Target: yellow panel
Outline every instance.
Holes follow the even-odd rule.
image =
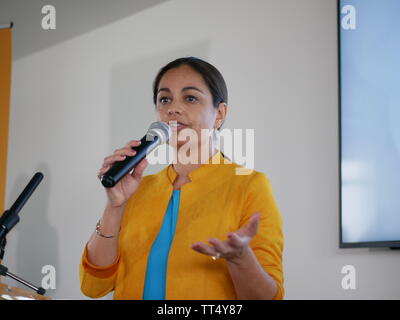
[[[10,96],[11,74],[12,52],[12,30],[8,28],[4,29],[0,29],[0,215],[3,213],[5,204],[6,181],[7,165],[8,134],[9,126],[9,110]]]

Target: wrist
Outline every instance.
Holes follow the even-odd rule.
[[[120,206],[116,207],[109,204],[107,204],[103,214],[96,226],[96,232],[99,236],[101,234],[106,235],[115,235],[119,233],[121,226],[122,218],[125,206]]]
[[[112,238],[116,238],[118,236],[119,232],[119,230],[117,234],[105,234],[102,232],[101,219],[97,222],[96,226],[95,231],[97,235],[103,238],[109,239]]]
[[[112,203],[108,202],[106,205],[104,212],[104,215],[108,215],[117,216],[122,215],[123,212],[125,208],[126,204],[118,205],[113,205]]]

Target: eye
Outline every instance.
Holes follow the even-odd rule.
[[[160,103],[164,103],[165,100],[163,99],[170,99],[168,97],[162,96],[164,97],[160,97],[159,100]]]
[[[185,98],[187,98],[189,102],[193,102],[199,100],[194,96],[190,95]]]

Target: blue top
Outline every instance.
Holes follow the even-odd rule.
[[[159,234],[154,242],[148,258],[147,268],[143,296],[143,300],[165,300],[166,286],[166,275],[169,251],[174,237],[177,222],[180,198],[180,190],[174,190],[167,209]]]

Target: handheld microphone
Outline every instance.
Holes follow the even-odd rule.
[[[145,136],[141,140],[141,144],[136,147],[132,147],[137,153],[133,156],[128,156],[122,161],[116,162],[101,178],[101,182],[103,186],[107,188],[111,188],[115,186],[123,177],[136,167],[136,165],[158,146],[166,142],[170,139],[171,135],[171,129],[167,123],[159,121],[151,124]]]

